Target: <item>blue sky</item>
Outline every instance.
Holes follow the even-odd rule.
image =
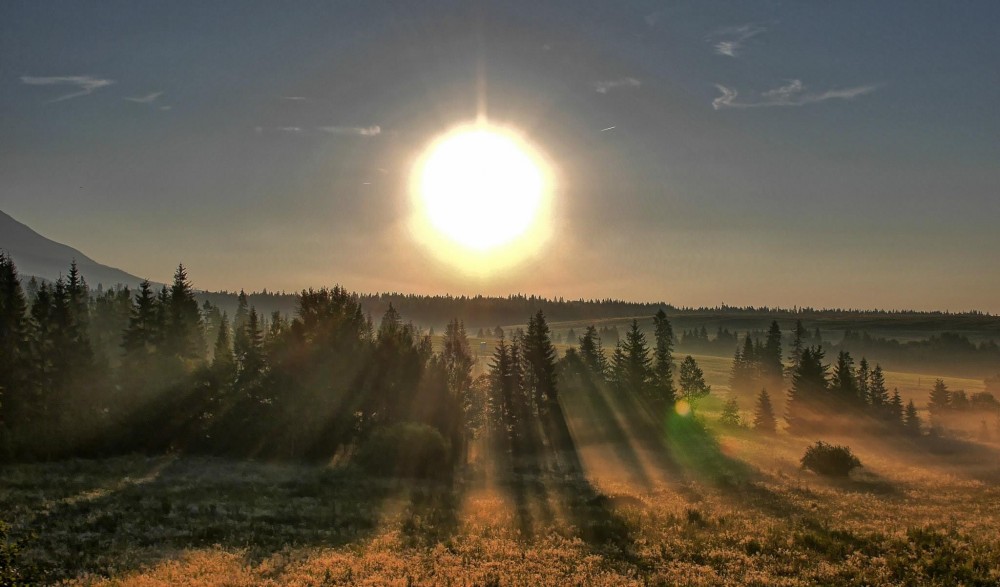
[[[996,41],[1000,3],[900,2],[428,2],[256,2],[4,2],[0,14],[0,208],[41,232],[132,273],[162,280],[182,260],[200,288],[287,289],[340,283],[352,289],[455,293],[510,293],[662,300],[685,305],[790,305],[1000,310],[1000,273],[993,258],[1000,245],[1000,45]],[[471,279],[434,260],[407,235],[407,177],[414,158],[433,136],[476,115],[479,77],[483,76],[488,117],[521,129],[559,168],[555,236],[535,261],[487,278]]]

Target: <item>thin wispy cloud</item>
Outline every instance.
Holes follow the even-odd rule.
[[[809,92],[804,84],[796,79],[783,86],[766,91],[753,97],[740,100],[738,92],[734,89],[717,83],[716,87],[722,94],[713,100],[712,105],[714,109],[733,108],[776,107],[785,106],[800,106],[834,99],[845,100],[851,100],[857,97],[874,92],[879,87],[875,84],[834,89],[818,92]]]
[[[280,126],[267,128],[260,126],[254,127],[255,132],[260,133],[275,131],[284,133],[310,135],[317,133],[321,133],[348,136],[365,137],[376,137],[383,133],[381,126],[375,125],[366,127],[354,126],[328,126],[308,127],[294,126]]]
[[[631,77],[621,78],[622,79],[603,81],[599,81],[594,84],[595,89],[598,93],[605,94],[613,90],[624,88],[636,88],[641,87],[642,84],[640,80]]]
[[[736,58],[744,43],[750,39],[767,31],[767,29],[758,25],[750,23],[735,27],[728,27],[717,31],[708,39],[714,43],[714,50],[716,54]]]
[[[49,103],[63,101],[82,96],[88,95],[101,88],[114,84],[114,80],[98,78],[91,76],[50,76],[46,77],[28,76],[23,76],[20,78],[23,84],[39,86],[60,85],[74,86],[77,90],[48,101]]]
[[[136,103],[148,104],[156,101],[159,97],[163,95],[162,90],[157,92],[153,92],[144,96],[134,97],[125,97],[124,100]]]
[[[347,135],[367,137],[372,137],[380,135],[382,131],[381,127],[377,125],[365,127],[354,127],[328,126],[318,127],[318,130],[332,134],[343,135]]]
[[[306,97],[298,96],[283,96],[282,99],[292,101],[306,101],[307,99]]]

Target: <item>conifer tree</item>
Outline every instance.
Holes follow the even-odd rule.
[[[791,387],[788,393],[785,418],[790,431],[797,434],[807,431],[817,423],[820,417],[820,412],[825,408],[824,404],[827,394],[827,366],[822,363],[824,353],[821,347],[809,347],[803,351],[799,365],[793,374]]]
[[[871,370],[868,361],[863,356],[857,368],[855,385],[860,402],[866,403],[870,405],[877,406],[876,400],[872,396],[870,391],[871,375]]]
[[[803,325],[801,320],[796,320],[795,326],[792,333],[794,337],[789,357],[791,364],[790,371],[794,371],[798,366],[800,362],[802,353],[805,347],[805,340],[809,335]]]
[[[644,335],[639,328],[636,320],[633,320],[630,328],[625,337],[625,341],[622,346],[625,357],[624,374],[624,383],[628,392],[639,395],[641,397],[646,396],[652,377],[652,362]]]
[[[890,403],[890,397],[885,382],[884,372],[878,362],[875,367],[871,372],[868,385],[868,393],[871,405],[879,409],[887,409]]]
[[[911,399],[906,406],[904,418],[904,428],[911,434],[916,435],[920,435],[921,431],[921,422],[916,407]]]
[[[624,345],[621,341],[617,341],[612,355],[611,364],[611,381],[619,391],[627,391],[627,370],[628,372],[627,358],[624,349]]]
[[[213,356],[212,369],[219,377],[222,382],[230,382],[235,373],[236,369],[233,353],[230,342],[230,329],[227,314],[223,311],[220,321],[217,335],[213,351]]]
[[[749,331],[746,335],[742,349],[738,347],[735,353],[730,376],[730,386],[734,391],[747,392],[751,390],[756,383],[759,371],[758,367],[759,363],[755,351],[753,340]]]
[[[200,311],[194,296],[192,285],[188,280],[186,270],[180,263],[174,275],[173,283],[171,287],[167,309],[166,338],[164,342],[168,353],[184,359],[195,360],[202,360],[205,354]]]
[[[249,343],[246,337],[246,328],[249,315],[249,305],[248,298],[245,292],[241,289],[237,299],[237,308],[233,318],[233,350],[237,361],[240,361],[247,352],[247,348]]]
[[[3,446],[5,435],[2,429],[15,425],[18,419],[27,418],[33,402],[29,394],[30,369],[28,307],[17,272],[16,265],[10,257],[0,250],[0,460],[10,447]]]
[[[594,325],[587,326],[583,336],[579,338],[579,350],[580,358],[593,374],[605,376],[607,369],[607,360],[601,347],[601,340]]]
[[[781,382],[784,372],[784,366],[782,362],[782,348],[781,340],[782,336],[780,328],[777,321],[772,321],[768,332],[766,338],[759,361],[762,376],[772,382]]]
[[[158,341],[158,320],[156,304],[156,299],[153,294],[148,280],[144,280],[135,295],[131,310],[128,326],[123,334],[122,346],[126,356],[144,356],[154,349]]]
[[[888,404],[888,418],[893,424],[904,425],[904,406],[897,387],[895,388],[892,397]]]
[[[676,391],[673,378],[673,332],[672,327],[664,311],[660,309],[654,316],[654,334],[656,345],[653,367],[653,385],[655,396],[655,403],[665,406],[671,406],[676,401]]]
[[[937,379],[930,393],[928,407],[931,414],[932,418],[938,417],[946,411],[950,407],[951,401],[951,394],[946,385],[942,379]]]
[[[458,397],[464,398],[472,383],[471,371],[474,362],[469,342],[463,322],[455,318],[447,324],[443,341],[442,358],[444,366],[448,374],[448,386],[450,391]]]
[[[691,402],[693,402],[709,394],[711,390],[710,386],[705,383],[703,371],[692,356],[688,355],[681,364],[679,374],[679,383],[681,392],[684,398]]]
[[[264,350],[264,340],[257,312],[251,305],[245,330],[247,342],[247,349],[239,364],[239,382],[244,385],[257,380],[264,371],[266,366],[266,360]]]
[[[855,372],[853,360],[849,352],[845,351],[839,351],[837,362],[834,368],[833,377],[831,383],[831,390],[840,401],[850,404],[859,402],[859,398],[857,386],[857,378]]]
[[[777,428],[777,421],[773,409],[769,395],[765,387],[763,388],[758,396],[754,421],[754,429],[763,433],[772,434],[776,432]]]
[[[527,368],[528,378],[534,391],[534,403],[540,408],[554,404],[557,400],[556,373],[556,352],[550,337],[550,331],[542,311],[538,310],[536,314],[529,319],[528,330],[523,342],[524,346],[523,350]]]
[[[719,423],[724,426],[731,427],[737,427],[741,425],[741,420],[738,403],[735,397],[730,397],[724,405],[723,410],[720,416]]]

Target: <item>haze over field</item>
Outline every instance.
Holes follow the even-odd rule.
[[[998,2],[800,2],[523,0],[327,1],[12,0],[0,3],[0,585],[371,585],[594,586],[705,585],[997,587],[1000,581],[1000,218],[1000,55]]]
[[[270,3],[78,3],[14,1],[0,6],[0,209],[48,236],[131,273],[166,283],[176,262],[183,259],[204,289],[286,289],[341,283],[360,291],[505,294],[518,291],[554,296],[665,300],[680,305],[747,305],[935,309],[999,311],[1000,276],[990,255],[999,248],[1000,126],[996,3],[883,2],[873,6],[730,2],[622,3],[305,3],[292,9]],[[462,272],[414,234],[410,170],[434,137],[480,116],[517,131],[544,157],[554,179],[547,239],[525,261],[505,268]]]

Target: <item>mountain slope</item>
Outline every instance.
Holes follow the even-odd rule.
[[[21,276],[25,278],[32,275],[54,281],[61,275],[66,275],[71,262],[74,258],[80,272],[90,287],[95,288],[100,284],[107,288],[120,284],[136,287],[142,279],[119,269],[107,266],[95,261],[76,249],[44,237],[0,210],[0,250],[6,251],[14,261]]]

